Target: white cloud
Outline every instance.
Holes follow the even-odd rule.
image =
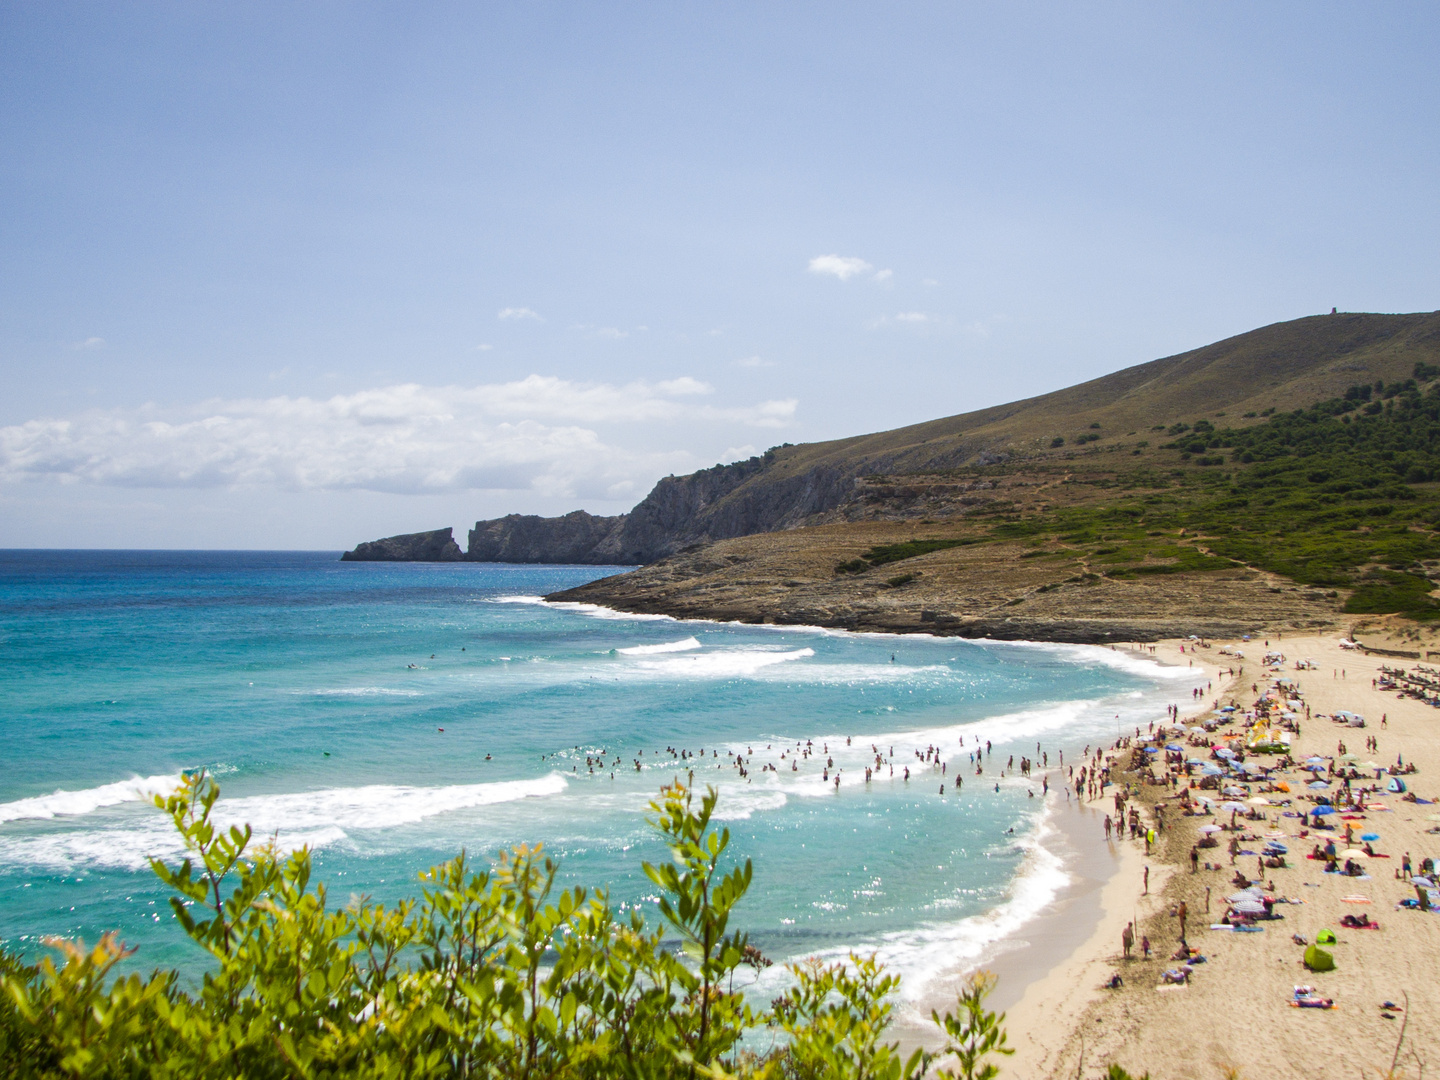
[[[773,367],[775,363],[763,359],[757,355],[737,359],[734,363],[738,366],[749,368]]]
[[[0,428],[0,483],[28,480],[132,487],[275,487],[288,490],[365,490],[406,493],[491,489],[527,490],[554,497],[615,497],[666,472],[694,466],[688,452],[634,449],[645,438],[636,425],[706,422],[756,428],[783,427],[794,419],[798,403],[792,399],[735,407],[701,405],[692,399],[714,393],[711,385],[690,377],[615,385],[532,375],[523,380],[469,387],[401,384],[319,399],[295,397],[206,401],[190,407],[98,410],[63,419],[40,419]],[[613,424],[613,439],[596,430]]]
[[[103,338],[97,336],[93,336],[85,339],[74,344],[74,348],[79,349],[90,350],[101,349],[107,344]]]
[[[941,283],[936,279],[927,277],[922,280],[922,284],[926,286],[930,286],[932,287],[937,286]]]
[[[629,337],[628,331],[613,327],[602,327],[596,331],[596,335],[603,338],[616,339],[621,339]]]
[[[726,448],[722,460],[728,462],[746,460],[759,454],[759,450],[753,445],[748,443],[742,446]]]
[[[532,309],[525,307],[507,307],[499,310],[496,317],[502,320],[533,320],[540,321],[541,317]]]
[[[473,351],[482,352],[490,351],[493,349],[493,345],[486,343],[482,343],[475,345]]]
[[[808,268],[811,273],[833,275],[842,281],[870,271],[874,268],[864,259],[831,254],[814,257],[809,261]]]
[[[872,330],[890,326],[901,326],[916,327],[924,325],[939,326],[948,325],[948,320],[920,311],[908,311],[874,318],[865,323],[866,328]]]
[[[879,282],[884,282],[889,280],[893,275],[892,269],[882,269],[874,274],[872,280]]]

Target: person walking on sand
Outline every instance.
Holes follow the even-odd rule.
[[[1128,960],[1134,943],[1133,922],[1127,924],[1122,933],[1122,946],[1124,958]]]
[[[1199,855],[1197,846],[1192,845],[1190,853],[1190,861],[1192,869],[1192,874],[1198,873]]]
[[[1179,904],[1177,910],[1177,914],[1179,921],[1179,937],[1182,944],[1186,943],[1186,924],[1188,913],[1188,909],[1186,903],[1182,900]]]
[[[1144,891],[1142,895],[1148,895],[1148,884],[1150,873],[1150,869],[1148,865],[1145,865],[1143,872]]]

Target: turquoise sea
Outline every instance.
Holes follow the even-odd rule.
[[[35,954],[44,935],[95,937],[112,928],[140,949],[135,963],[193,968],[202,961],[179,932],[146,857],[179,855],[172,832],[147,797],[172,787],[181,770],[205,766],[221,778],[221,814],[291,847],[308,844],[334,899],[416,895],[416,872],[463,849],[481,858],[517,841],[544,842],[569,881],[608,886],[615,900],[648,907],[653,891],[639,864],[664,857],[644,818],[660,784],[694,769],[697,783],[717,784],[735,855],[755,860],[755,881],[740,918],[763,953],[777,960],[875,947],[905,975],[905,996],[919,995],[932,977],[968,965],[1047,906],[1067,879],[1063,860],[1047,847],[1047,807],[1065,796],[1004,767],[1012,754],[1078,763],[1081,751],[1152,720],[1189,695],[1192,675],[1105,648],[979,642],[672,620],[540,602],[539,596],[616,570],[567,566],[340,564],[336,553],[6,551],[0,563],[0,939]],[[986,739],[993,745],[978,777],[970,757]]]

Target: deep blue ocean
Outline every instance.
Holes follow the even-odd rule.
[[[1164,704],[1188,698],[1191,674],[1102,648],[973,642],[634,617],[578,605],[544,605],[538,597],[621,568],[339,563],[336,552],[0,552],[0,939],[35,955],[45,934],[94,938],[112,928],[140,949],[135,964],[193,967],[201,960],[180,932],[146,858],[179,856],[174,834],[148,796],[172,788],[181,770],[207,767],[221,779],[221,818],[248,822],[285,848],[308,844],[337,904],[358,893],[391,900],[418,894],[417,872],[464,849],[482,860],[508,844],[541,841],[561,862],[565,881],[607,886],[615,900],[648,907],[653,891],[639,864],[665,857],[644,817],[661,784],[694,768],[697,783],[717,784],[735,855],[755,860],[754,884],[738,919],[774,960],[876,947],[906,978],[906,995],[919,993],[931,976],[963,967],[1046,905],[1065,881],[1065,865],[1049,850],[1042,784],[1004,768],[1011,754],[1077,763],[1082,749],[1162,716]],[[983,739],[994,745],[979,778],[970,759]],[[946,771],[916,754],[937,746]]]

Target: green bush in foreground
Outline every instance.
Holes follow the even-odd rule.
[[[919,1050],[902,1060],[897,1044],[882,1041],[894,1013],[890,997],[900,982],[871,957],[826,966],[814,960],[791,966],[793,986],[759,1013],[733,987],[739,966],[764,962],[730,921],[751,882],[751,866],[724,866],[729,835],[710,828],[717,797],[713,787],[698,802],[686,784],[667,785],[650,808],[674,859],[643,869],[660,890],[661,927],[648,928],[639,913],[618,917],[604,892],[556,888],[557,867],[537,845],[504,851],[491,869],[475,869],[463,855],[421,874],[422,898],[390,907],[361,898],[332,909],[324,885],[312,884],[309,850],[282,856],[271,844],[251,846],[250,828],[222,830],[211,819],[219,787],[203,770],[158,804],[169,814],[190,853],[176,868],[154,860],[152,869],[177,894],[170,900],[181,928],[214,958],[197,991],[186,991],[175,971],[123,975],[116,967],[133,953],[108,934],[96,945],[50,939],[63,960],[30,966],[0,950],[0,1075],[20,1077],[243,1077],[248,1078],[589,1077],[915,1078],[927,1073],[936,1056]],[[988,1057],[1008,1053],[1002,1016],[983,1008],[994,979],[981,975],[959,994],[957,1014],[934,1015],[952,1059],[941,1075],[990,1080],[998,1071]]]

